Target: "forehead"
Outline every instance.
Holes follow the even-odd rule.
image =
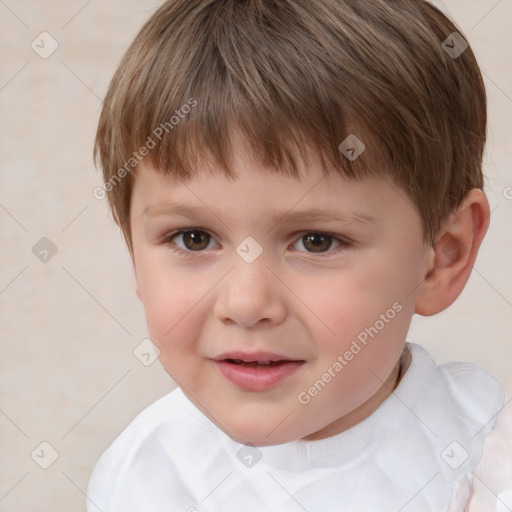
[[[375,225],[386,215],[398,216],[411,214],[411,207],[400,198],[389,183],[378,177],[368,177],[356,180],[333,174],[327,176],[317,169],[311,169],[306,175],[296,178],[272,172],[261,172],[249,165],[238,167],[236,179],[230,179],[221,173],[213,174],[202,172],[192,179],[185,181],[145,167],[138,173],[133,192],[132,215],[146,221],[165,218],[192,219],[199,221],[218,220],[230,226],[247,221],[251,225],[265,225],[270,229],[278,223],[295,223],[322,222],[340,225]]]
[[[362,222],[371,222],[388,208],[396,206],[397,199],[404,200],[387,178],[380,176],[370,176],[356,179],[347,177],[334,169],[324,172],[318,152],[306,147],[301,159],[297,154],[297,177],[268,168],[253,158],[249,145],[237,132],[233,132],[231,169],[235,177],[228,177],[213,159],[205,157],[194,171],[194,177],[186,179],[163,172],[156,171],[152,167],[141,165],[136,174],[132,199],[132,212],[144,216],[178,215],[196,217],[208,215],[236,221],[237,217],[245,215],[271,225],[284,216],[300,221],[336,219]]]

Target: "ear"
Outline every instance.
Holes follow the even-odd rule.
[[[463,290],[469,278],[482,241],[488,229],[490,212],[488,201],[483,191],[479,189],[472,189],[467,195],[458,208],[443,225],[434,244],[434,253],[424,279],[418,290],[415,306],[415,313],[425,316],[431,316],[444,310],[454,302]]]

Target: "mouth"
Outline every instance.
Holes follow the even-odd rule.
[[[280,355],[267,353],[257,353],[251,354],[239,353],[233,353],[225,354],[218,357],[214,361],[221,374],[230,382],[239,388],[248,391],[264,391],[273,388],[297,371],[305,362],[304,360],[299,360]]]
[[[303,361],[298,359],[284,355],[263,351],[252,352],[234,351],[226,352],[214,358],[217,361],[226,361],[232,364],[257,363],[263,365],[271,365],[277,363]]]
[[[284,360],[273,361],[269,360],[263,361],[246,361],[239,359],[233,359],[229,358],[224,360],[228,363],[248,368],[271,367],[277,366],[294,361]]]

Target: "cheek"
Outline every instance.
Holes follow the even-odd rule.
[[[346,273],[342,272],[318,285],[317,293],[310,292],[305,302],[310,310],[304,312],[309,316],[315,313],[314,323],[316,331],[315,339],[319,358],[319,363],[310,377],[314,380],[319,378],[318,372],[327,370],[337,361],[338,355],[343,358],[343,370],[337,374],[336,383],[331,389],[337,388],[337,396],[344,396],[346,401],[366,399],[381,386],[379,379],[385,380],[396,363],[403,349],[404,342],[413,313],[411,297],[406,297],[410,290],[409,281],[414,281],[405,269],[403,276],[398,270],[403,262],[396,263],[392,258],[384,262],[376,258],[374,261],[368,261]]]
[[[410,314],[404,308],[397,312],[395,309],[383,309],[384,321],[380,317],[380,313],[367,321],[363,317],[347,320],[352,322],[350,336],[341,331],[336,342],[324,345],[322,358],[315,367],[313,373],[309,376],[308,385],[312,386],[327,373],[331,372],[335,375],[327,386],[316,406],[315,414],[322,415],[329,421],[333,420],[365,402],[381,388],[398,361],[403,350],[405,338],[410,320]]]
[[[352,266],[348,271],[333,272],[327,277],[315,280],[313,287],[311,280],[304,281],[301,286],[295,286],[294,291],[304,304],[303,311],[304,318],[310,318],[309,324],[318,326],[315,330],[328,345],[338,343],[342,345],[355,337],[367,327],[372,325],[396,302],[404,303],[403,282],[393,274],[389,266],[379,265],[378,261],[369,261]]]
[[[186,278],[182,273],[166,271],[164,266],[156,264],[147,264],[138,269],[139,281],[142,293],[147,325],[151,338],[159,347],[161,351],[177,350],[181,348],[180,340],[193,339],[192,332],[197,324],[193,322],[194,309],[201,297],[200,291],[194,289],[191,285],[191,280]]]
[[[200,337],[200,324],[197,320],[198,297],[189,298],[185,292],[187,288],[187,283],[175,282],[172,287],[167,287],[163,281],[153,284],[152,290],[144,304],[148,331],[151,339],[160,350],[159,359],[162,366],[173,379],[181,385],[194,392],[194,382],[200,383],[201,368],[197,359],[198,341]]]

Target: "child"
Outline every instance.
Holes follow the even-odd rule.
[[[162,363],[179,387],[144,410],[103,454],[92,475],[88,491],[88,511],[405,511],[462,511],[468,504],[474,471],[481,458],[484,438],[491,431],[505,399],[501,386],[484,371],[468,363],[435,364],[423,347],[405,341],[413,314],[432,316],[449,307],[464,289],[489,223],[489,205],[484,193],[481,166],[486,134],[486,96],[479,67],[460,30],[436,8],[422,0],[169,0],[149,19],[126,53],[109,87],[95,141],[105,180],[97,195],[106,194],[116,222],[122,229],[134,263],[138,296],[144,304],[149,333]]]

